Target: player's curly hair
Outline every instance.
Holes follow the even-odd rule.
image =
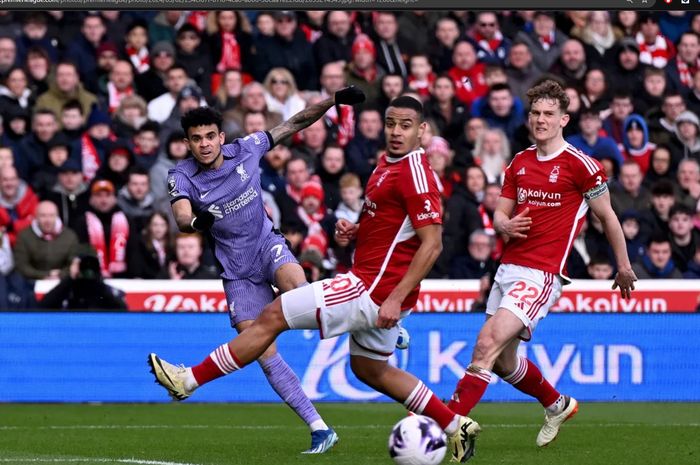
[[[562,112],[567,112],[570,101],[568,96],[560,84],[554,80],[547,79],[528,90],[527,95],[530,106],[540,99],[553,100],[557,101]]]
[[[198,107],[187,112],[181,119],[181,127],[187,137],[189,128],[200,126],[205,126],[213,124],[217,126],[217,130],[221,133],[223,122],[223,118],[220,112],[210,107]]]

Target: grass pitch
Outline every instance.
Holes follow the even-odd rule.
[[[185,403],[162,405],[26,405],[0,404],[0,465],[74,464],[192,465],[325,464],[340,465],[391,464],[386,448],[390,428],[406,414],[400,406],[391,404],[317,404],[326,421],[335,427],[341,438],[338,445],[326,455],[310,456],[298,454],[309,446],[309,431],[288,408],[279,404],[207,404]],[[534,445],[543,412],[537,404],[482,404],[472,414],[484,428],[471,464],[556,465],[629,465],[650,464],[697,465],[700,461],[700,404],[650,404],[632,403],[618,404],[582,403],[579,414],[565,425],[556,442],[541,451]]]

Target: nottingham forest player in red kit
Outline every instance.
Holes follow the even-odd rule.
[[[588,208],[601,220],[606,235],[613,249],[618,269],[612,288],[619,287],[623,298],[629,298],[636,279],[630,264],[621,227],[612,208],[602,164],[565,142],[561,132],[570,119],[566,111],[570,100],[558,83],[545,81],[527,92],[530,103],[529,122],[536,144],[517,154],[506,169],[502,192],[494,217],[494,228],[508,240],[487,304],[487,319],[478,336],[471,361],[448,406],[457,413],[466,416],[479,401],[487,388],[492,372],[524,393],[536,398],[545,408],[545,422],[537,437],[537,446],[545,446],[555,439],[562,424],[577,412],[578,404],[574,398],[561,394],[545,380],[537,366],[529,359],[516,355],[520,340],[529,340],[536,326],[560,296],[562,285],[569,282],[565,267],[574,240],[583,224]]]
[[[341,219],[336,224],[335,239],[341,247],[356,238],[355,260],[350,272],[286,292],[265,307],[261,315],[236,338],[218,348],[198,366],[181,369],[151,354],[152,365],[158,382],[175,396],[184,397],[200,385],[235,371],[256,360],[281,332],[291,329],[318,329],[323,339],[350,332],[350,365],[354,373],[361,381],[401,403],[412,412],[432,417],[448,435],[457,448],[453,452],[458,460],[465,461],[473,455],[475,438],[481,429],[476,422],[464,416],[457,415],[440,401],[424,383],[411,374],[387,364],[399,336],[398,322],[409,313],[417,300],[420,282],[431,268],[442,250],[442,221],[440,195],[434,176],[419,141],[426,128],[421,102],[404,95],[393,100],[386,111],[384,124],[387,149],[367,183],[365,202],[358,224]]]

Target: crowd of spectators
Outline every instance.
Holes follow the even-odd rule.
[[[390,100],[405,93],[423,101],[429,127],[422,141],[443,193],[444,250],[429,277],[483,279],[492,272],[504,246],[493,230],[492,219],[504,170],[515,153],[533,144],[527,124],[527,91],[538,79],[559,79],[570,98],[571,121],[564,131],[569,143],[601,161],[608,175],[613,207],[621,221],[631,257],[639,278],[700,278],[700,15],[684,12],[524,11],[514,12],[193,11],[1,12],[0,20],[0,308],[28,303],[33,280],[77,276],[81,257],[96,256],[102,278],[182,279],[215,278],[218,270],[206,239],[176,232],[167,197],[167,170],[189,155],[179,117],[192,108],[207,104],[223,112],[227,140],[277,125],[301,109],[350,84],[362,88],[368,99],[361,107],[333,107],[324,118],[266,154],[259,164],[266,208],[276,226],[285,234],[312,280],[349,267],[352,251],[336,247],[329,231],[336,218],[358,219],[363,203],[363,189],[383,150],[382,115]],[[568,271],[573,278],[609,279],[615,271],[614,259],[596,218],[592,216],[574,243]]]

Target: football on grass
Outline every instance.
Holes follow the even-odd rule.
[[[412,415],[401,420],[394,427],[389,438],[389,453],[394,462],[401,465],[432,465],[439,464],[444,458],[446,451],[446,436],[444,432],[434,420],[428,417],[420,415]]]

